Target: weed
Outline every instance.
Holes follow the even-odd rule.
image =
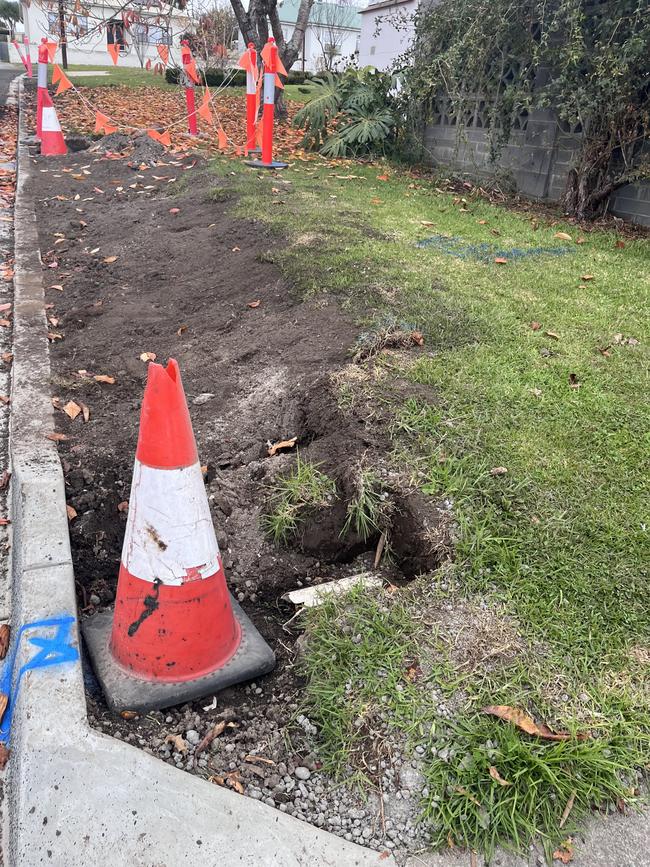
[[[386,522],[389,502],[386,494],[382,490],[381,481],[373,470],[359,468],[355,482],[356,494],[349,502],[347,510],[347,517],[340,535],[345,536],[353,529],[366,542],[373,534],[386,530]]]
[[[332,479],[318,469],[316,465],[308,461],[302,461],[298,452],[295,466],[288,475],[276,478],[270,494],[271,512],[262,516],[262,525],[265,531],[276,544],[284,544],[297,531],[309,508],[328,506],[336,495],[336,484]]]

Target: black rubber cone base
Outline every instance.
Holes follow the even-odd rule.
[[[273,169],[282,169],[288,167],[288,163],[275,161],[271,161],[270,163],[265,163],[260,160],[249,160],[245,161],[246,166],[247,165],[254,168]]]
[[[171,683],[150,681],[135,676],[117,664],[109,650],[109,642],[112,628],[113,612],[108,610],[81,622],[82,632],[95,673],[101,685],[108,707],[115,712],[130,710],[142,712],[159,709],[213,695],[229,686],[258,677],[271,671],[275,665],[275,655],[236,601],[231,597],[233,612],[241,627],[242,635],[240,646],[234,655],[222,668],[194,680]]]

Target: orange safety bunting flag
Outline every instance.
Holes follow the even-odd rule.
[[[247,71],[253,71],[250,54],[250,51],[247,49],[242,55],[239,59],[238,64],[239,68],[241,68]]]
[[[160,133],[154,129],[148,129],[147,133],[153,140],[157,141],[164,146],[169,147],[171,146],[171,140],[169,131],[165,131],[164,133]]]
[[[220,150],[226,150],[228,147],[228,142],[227,137],[222,127],[219,127],[217,131],[218,141],[218,146]]]
[[[97,111],[95,117],[95,124],[94,133],[100,133],[109,134],[117,131],[118,127],[110,123],[110,119],[101,112]]]
[[[190,77],[196,84],[200,84],[200,78],[196,66],[194,59],[191,59],[189,63],[185,65],[185,70]]]
[[[267,42],[261,53],[261,56],[267,68],[270,64],[271,52],[271,44]],[[276,72],[286,77],[287,75],[286,69],[281,60],[278,52],[276,56]]]
[[[162,62],[166,65],[168,61],[169,57],[169,48],[165,45],[157,45],[157,50]]]
[[[149,71],[151,70],[152,64],[150,57],[149,59],[147,59],[145,66],[146,70]]]
[[[60,67],[56,63],[53,68],[52,79],[52,84],[56,84],[62,77],[63,73]]]
[[[284,85],[281,80],[278,74],[276,74],[275,79],[275,86],[280,89],[284,89]]]
[[[58,47],[58,43],[47,41],[46,45],[48,53],[49,62],[54,64],[55,55],[56,57],[56,52]]]
[[[119,44],[113,43],[107,45],[107,49],[112,58],[114,65],[117,65],[118,61],[119,53]]]
[[[212,123],[212,113],[210,107],[210,93],[207,87],[204,90],[203,98],[200,106],[197,110],[198,117],[200,117],[208,123]]]
[[[57,96],[61,94],[67,90],[73,87],[72,83],[62,71],[59,78],[58,87],[54,95]]]

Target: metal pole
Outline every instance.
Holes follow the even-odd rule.
[[[68,68],[67,51],[65,27],[65,23],[64,0],[58,0],[59,27],[60,31],[60,44],[62,55],[62,66],[66,71]]]

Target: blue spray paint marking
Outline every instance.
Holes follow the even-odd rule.
[[[9,702],[0,727],[0,743],[6,743],[9,739],[14,708],[19,692],[23,676],[28,671],[77,661],[79,657],[78,649],[72,644],[72,629],[75,619],[72,615],[24,624],[20,629],[14,643],[13,649],[7,659],[0,676],[0,692],[9,695]],[[40,650],[21,666],[15,679],[14,687],[12,692],[13,669],[20,644],[25,632],[35,630],[53,630],[54,634],[43,633],[27,636],[26,641]]]
[[[458,237],[449,237],[442,235],[436,235],[416,243],[416,248],[427,248],[432,247],[445,254],[461,259],[467,259],[471,258],[481,261],[490,261],[495,258],[506,258],[510,260],[515,260],[544,255],[560,256],[575,252],[571,247],[544,247],[500,249],[489,243],[471,244]]]

